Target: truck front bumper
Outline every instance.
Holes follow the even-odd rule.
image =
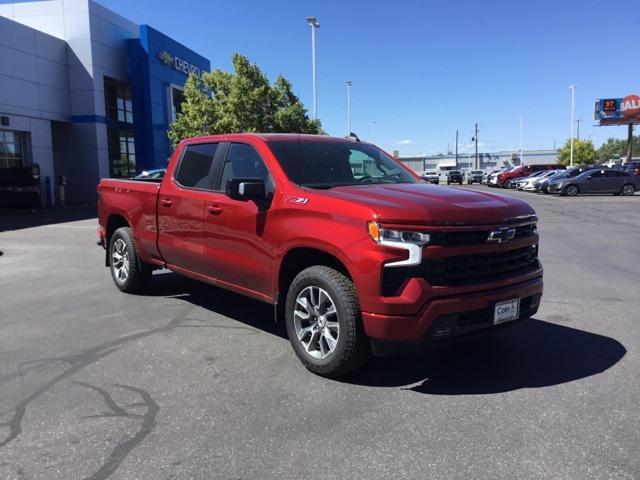
[[[424,343],[467,334],[482,330],[493,328],[493,312],[495,303],[514,298],[520,298],[520,319],[534,315],[538,309],[543,289],[542,275],[520,283],[495,289],[430,299],[416,315],[388,315],[365,312],[362,313],[365,332],[372,339],[400,342]]]

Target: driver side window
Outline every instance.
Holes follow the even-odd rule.
[[[260,179],[264,181],[266,193],[273,192],[273,184],[268,170],[262,159],[258,153],[251,145],[239,143],[231,143],[223,166],[220,185],[220,189],[224,190],[229,179],[236,178],[245,178]]]

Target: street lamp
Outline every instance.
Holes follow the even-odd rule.
[[[571,110],[570,133],[570,166],[573,167],[574,142],[574,127],[575,105],[575,90],[577,86],[576,84],[572,84],[569,88],[571,89]]]
[[[522,112],[520,115],[520,164],[524,166],[523,142],[523,131],[524,115]]]
[[[317,17],[306,17],[307,23],[311,26],[312,38],[312,66],[313,88],[313,105],[314,119],[317,119],[317,87],[316,64],[316,29],[320,27],[320,25],[316,18]]]
[[[351,93],[352,81],[349,80],[349,81],[344,82],[346,83],[347,91],[347,135],[350,135],[352,131],[351,124]]]

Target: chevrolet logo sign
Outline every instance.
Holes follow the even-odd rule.
[[[160,51],[162,52],[158,52],[157,56],[160,61],[167,65],[172,65],[174,62],[174,58],[171,54],[166,51]]]
[[[504,243],[508,242],[514,238],[516,232],[515,228],[505,227],[500,227],[499,229],[491,231],[488,236],[487,242],[492,242],[494,241],[498,243]]]

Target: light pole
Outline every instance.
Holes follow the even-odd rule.
[[[312,64],[313,98],[313,105],[314,119],[317,119],[317,86],[316,63],[316,29],[320,27],[320,25],[316,18],[317,17],[306,17],[307,23],[311,26],[312,38]]]
[[[352,81],[349,80],[349,81],[344,82],[346,83],[347,91],[347,135],[350,135],[352,131],[351,126],[351,93]]]
[[[569,88],[571,89],[571,110],[570,133],[570,166],[573,167],[574,141],[574,127],[575,105],[575,90],[577,86],[576,84],[572,84]]]
[[[521,165],[524,165],[523,143],[523,133],[524,115],[522,112],[520,115],[520,161]]]

